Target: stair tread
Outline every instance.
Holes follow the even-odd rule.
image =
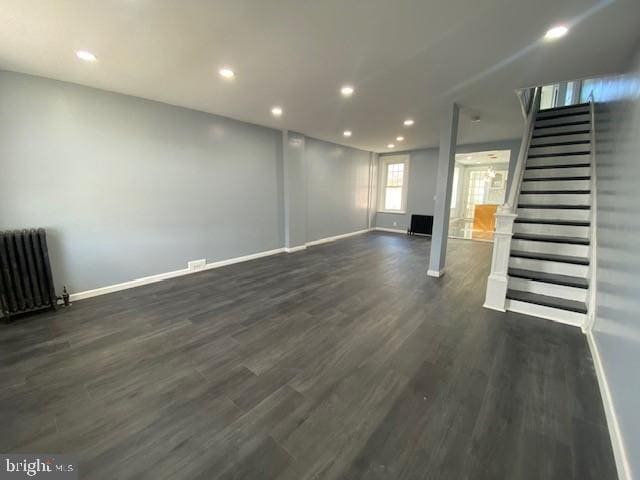
[[[563,255],[542,253],[538,252],[531,252],[519,250],[511,250],[511,257],[532,259],[537,260],[542,260],[580,265],[589,265],[589,259],[586,257],[582,257]]]
[[[527,158],[538,158],[559,157],[563,157],[579,155],[587,155],[591,153],[590,150],[580,150],[582,151],[568,152],[559,152],[539,154],[529,154]],[[547,146],[530,146],[529,153],[532,148],[544,148]]]
[[[545,242],[556,243],[563,243],[579,245],[589,245],[590,241],[588,238],[582,237],[572,237],[568,236],[548,235],[535,234],[523,233],[514,233],[512,237],[513,239]]]
[[[579,103],[571,105],[558,106],[550,108],[540,109],[539,112],[552,112],[565,110],[582,108],[591,106],[589,102],[582,102],[584,103]]]
[[[588,288],[588,282],[587,278],[566,275],[549,273],[517,268],[509,268],[508,271],[509,276],[518,277],[541,282],[567,286],[584,289]]]
[[[590,210],[590,205],[571,205],[555,204],[551,205],[547,204],[518,204],[518,208],[531,209],[556,209],[579,210]]]
[[[523,178],[523,182],[536,181],[573,181],[586,180],[590,180],[590,176],[572,176],[568,177],[541,177],[527,178]]]
[[[563,146],[574,145],[589,144],[591,140],[568,140],[566,141],[561,141],[539,144],[531,144],[529,148],[537,148],[546,147]],[[537,137],[532,137],[535,138]]]
[[[529,218],[517,217],[514,223],[533,224],[558,225],[567,226],[590,227],[590,221],[575,220],[555,219]]]
[[[558,136],[563,136],[583,134],[590,134],[592,130],[588,129],[579,130],[560,132],[549,133],[537,134],[534,133],[532,136],[533,139],[538,138],[544,138]]]
[[[590,113],[589,111],[585,111],[578,108],[576,108],[576,111],[567,112],[557,111],[549,111],[550,115],[546,115],[540,116],[539,114],[543,112],[538,112],[538,115],[536,115],[536,121],[540,121],[561,118],[569,118],[576,116],[580,116],[589,115]],[[548,113],[545,110],[544,113]]]
[[[548,307],[554,308],[586,314],[587,312],[587,306],[585,302],[570,300],[561,298],[509,289],[507,292],[507,298],[513,300],[536,304]]]
[[[540,129],[553,128],[568,126],[581,125],[590,125],[591,122],[589,120],[573,122],[568,122],[560,124],[546,125],[537,125],[538,122],[544,121],[544,119],[538,119],[537,118],[536,123],[534,130]]]
[[[521,191],[520,193],[521,195],[544,194],[576,194],[581,195],[586,194],[590,194],[590,190],[534,190],[530,191]]]
[[[578,168],[583,168],[592,166],[590,163],[580,163],[578,164],[569,164],[547,165],[537,165],[525,166],[525,170],[536,170],[555,169]],[[580,177],[575,177],[578,178]]]

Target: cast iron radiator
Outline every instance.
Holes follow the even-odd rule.
[[[46,233],[44,229],[32,229],[0,232],[0,310],[1,316],[8,320],[14,315],[47,308],[55,309],[57,301],[50,264],[46,238]]]
[[[433,226],[433,216],[429,215],[417,215],[413,214],[411,217],[411,224],[407,234],[411,235],[418,234],[431,235]]]

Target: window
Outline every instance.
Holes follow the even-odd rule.
[[[458,187],[459,181],[459,167],[455,167],[454,170],[451,199],[451,204],[450,208],[453,209],[457,208]]]
[[[380,186],[381,184],[379,203],[381,212],[404,213],[406,206],[409,159],[407,155],[398,156],[383,156],[381,160],[380,176]]]

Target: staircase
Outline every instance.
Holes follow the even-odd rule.
[[[590,266],[591,212],[592,199],[591,184],[591,108],[590,103],[539,111],[535,115],[535,120],[516,207],[509,252],[505,309],[580,326],[585,324],[588,309]]]

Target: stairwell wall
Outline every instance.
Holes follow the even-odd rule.
[[[621,478],[640,478],[640,456],[631,453],[640,451],[640,416],[637,409],[640,404],[640,383],[637,376],[640,371],[640,264],[640,216],[637,209],[640,203],[640,63],[640,51],[629,74],[608,79],[593,91],[595,106],[597,200],[597,256],[596,313],[592,333],[592,337],[609,392],[623,450],[627,452],[626,459],[617,458],[618,466],[629,471],[619,471]]]

